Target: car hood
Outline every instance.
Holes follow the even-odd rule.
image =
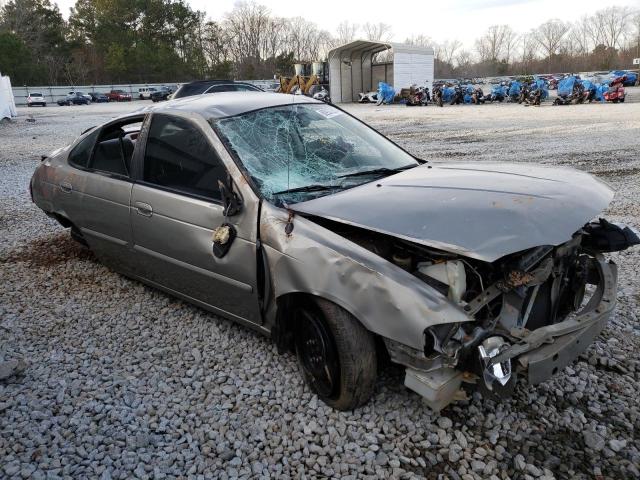
[[[290,210],[304,214],[317,216],[405,239],[428,246],[482,260],[492,262],[506,255],[540,245],[557,245],[568,241],[576,231],[606,208],[613,197],[613,190],[605,183],[587,173],[568,168],[534,166],[523,164],[448,163],[424,165],[369,183],[334,194],[291,205]]]

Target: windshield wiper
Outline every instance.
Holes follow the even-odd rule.
[[[383,167],[370,170],[366,170],[340,175],[336,178],[354,177],[359,176],[371,175],[384,174],[391,174],[400,172],[408,169],[413,168],[418,166],[418,164],[412,164],[399,167],[395,168],[391,168]]]
[[[303,192],[307,192],[324,191],[336,189],[342,189],[346,187],[338,185],[311,184],[306,186],[298,187],[285,190],[273,193],[272,195],[278,195],[290,193]]]

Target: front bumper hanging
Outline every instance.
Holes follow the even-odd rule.
[[[573,317],[562,322],[525,332],[518,342],[491,359],[490,365],[514,359],[518,360],[518,370],[526,371],[529,384],[537,384],[543,382],[561,370],[576,359],[591,343],[604,328],[616,306],[617,276],[617,266],[612,262],[607,262],[602,255],[598,254],[594,257],[594,263],[600,279],[595,292],[585,307]]]

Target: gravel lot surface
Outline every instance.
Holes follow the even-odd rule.
[[[339,413],[325,406],[304,386],[293,355],[280,356],[269,339],[107,270],[30,202],[27,184],[40,155],[73,140],[82,130],[142,105],[138,103],[20,109],[20,118],[0,127],[0,360],[24,359],[28,364],[23,374],[0,381],[0,478],[166,478],[174,476],[208,478],[447,478],[451,479],[522,478],[640,478],[640,360],[640,248],[611,256],[620,266],[617,314],[604,332],[578,361],[553,379],[535,388],[520,383],[513,398],[496,404],[476,396],[436,414],[425,407],[419,396],[403,387],[403,370],[389,365],[381,373],[373,400],[353,413]],[[356,105],[347,108],[426,160],[513,161],[568,165],[597,174],[619,191],[607,214],[609,219],[640,226],[640,103],[535,108],[511,105],[406,108]]]

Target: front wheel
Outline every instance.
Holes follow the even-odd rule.
[[[339,410],[351,410],[367,402],[373,393],[377,371],[376,347],[373,335],[362,326],[355,317],[335,304],[323,299],[315,299],[307,302],[294,311],[295,336],[295,349],[301,372],[312,391],[328,405]]]

